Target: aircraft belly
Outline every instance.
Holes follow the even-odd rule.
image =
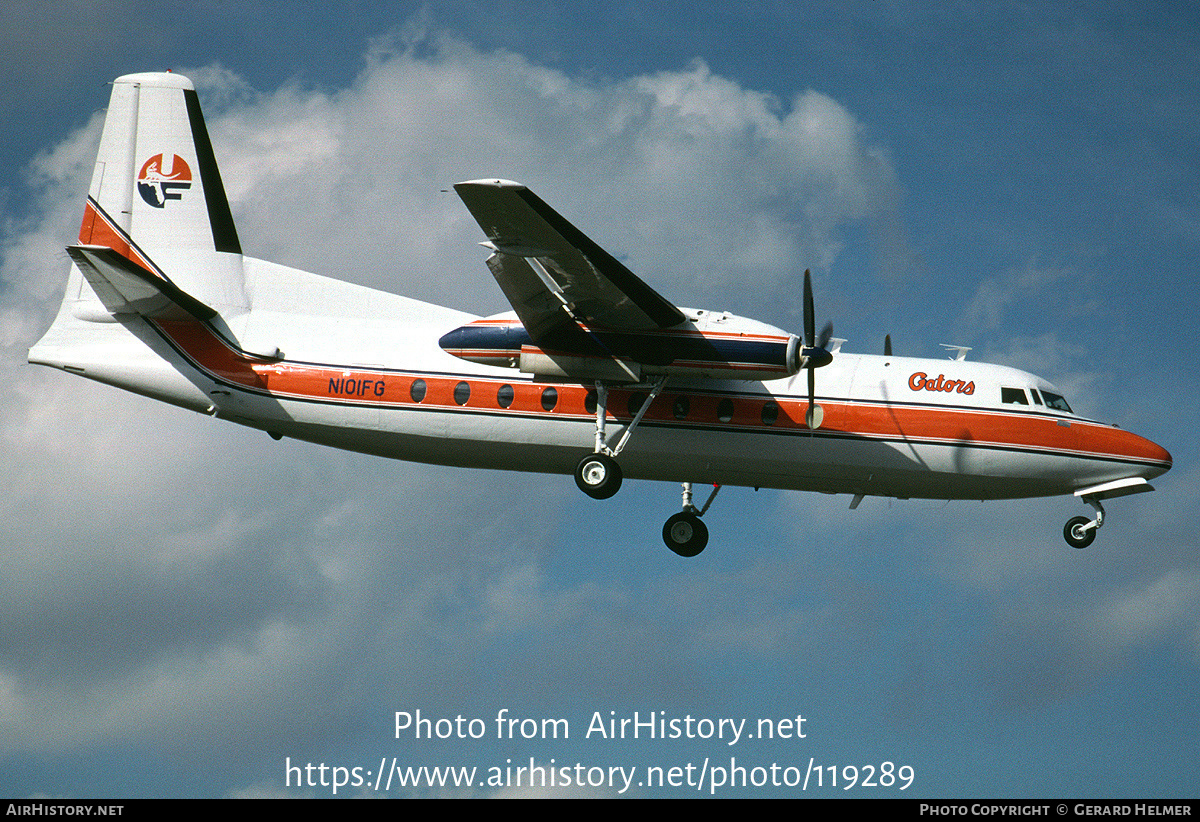
[[[1005,453],[961,443],[951,444],[880,442],[839,432],[814,432],[714,429],[699,432],[693,427],[644,423],[635,432],[618,458],[626,478],[677,482],[686,481],[821,492],[940,499],[1014,498],[1070,493],[1069,477],[1080,475],[1079,459],[1042,454]],[[474,468],[570,474],[582,456],[591,451],[594,431],[592,419],[506,416],[407,408],[341,408],[335,413],[314,404],[282,402],[286,422],[278,425],[287,436],[395,459]],[[609,423],[609,445],[617,443],[626,426]]]

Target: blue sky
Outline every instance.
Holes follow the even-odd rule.
[[[903,763],[916,769],[909,796],[1194,796],[1200,651],[1200,562],[1197,555],[1194,263],[1199,249],[1200,14],[1186,4],[761,4],[750,10],[719,4],[325,4],[303,15],[267,3],[214,1],[166,11],[157,3],[40,2],[0,11],[13,43],[0,60],[0,343],[8,395],[0,404],[6,470],[0,484],[0,795],[326,795],[284,786],[284,760],[373,767],[386,755],[416,765],[575,764],[673,765],[734,756],[745,765]],[[973,346],[971,357],[1018,366],[1056,382],[1081,414],[1116,422],[1166,446],[1176,460],[1154,494],[1114,501],[1096,544],[1074,552],[1060,538],[1064,520],[1088,510],[1072,498],[986,504],[867,500],[854,512],[841,497],[726,488],[706,518],[714,538],[701,558],[681,562],[660,544],[661,521],[679,505],[677,486],[631,482],[608,504],[587,500],[567,477],[461,471],[373,459],[282,441],[23,363],[58,306],[111,78],[170,67],[195,79],[247,253],[484,315],[508,308],[484,267],[475,224],[445,187],[489,174],[522,180],[672,300],[800,327],[799,272],[813,268],[819,315],[833,320],[847,351],[878,351],[889,332],[899,353],[934,357],[941,342]],[[582,737],[593,712],[721,718],[807,717],[804,740],[603,742]],[[419,709],[428,717],[567,717],[571,740],[442,742],[393,737],[393,713]],[[418,795],[523,795],[521,790],[478,789]],[[686,789],[641,790],[636,795],[692,796]]]

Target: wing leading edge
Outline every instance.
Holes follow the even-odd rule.
[[[455,189],[488,238],[487,246],[495,252],[486,263],[535,344],[561,337],[568,325],[576,331],[576,321],[590,327],[632,332],[669,328],[685,321],[685,315],[523,185],[510,181],[491,179],[456,183]]]

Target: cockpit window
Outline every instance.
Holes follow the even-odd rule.
[[[1042,400],[1037,389],[1030,388],[1030,393],[1033,399],[1035,404],[1039,405],[1043,404]]]
[[[1015,404],[1028,405],[1029,402],[1024,389],[1018,388],[1001,387],[1001,394],[1002,404]]]
[[[1064,398],[1060,395],[1047,391],[1043,389],[1041,393],[1045,401],[1046,406],[1053,409],[1069,413],[1073,413],[1072,409]]]

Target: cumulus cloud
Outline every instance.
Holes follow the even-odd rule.
[[[378,464],[293,443],[273,444],[258,434],[20,364],[25,349],[52,318],[68,264],[61,250],[75,235],[101,123],[100,117],[47,150],[27,170],[32,206],[6,222],[2,262],[4,371],[14,391],[0,413],[9,459],[3,498],[5,540],[16,552],[1,582],[0,683],[7,753],[153,740],[203,747],[220,726],[286,728],[297,704],[332,733],[384,683],[402,695],[478,674],[471,660],[502,647],[519,659],[556,658],[546,688],[581,680],[602,658],[637,662],[608,686],[677,680],[669,659],[691,664],[711,648],[767,653],[799,638],[806,616],[768,607],[788,597],[779,589],[751,612],[714,616],[696,645],[665,653],[653,631],[632,627],[659,621],[659,597],[630,581],[559,580],[545,570],[563,538],[558,521],[576,500],[556,482]],[[448,35],[428,33],[376,43],[361,74],[347,88],[255,90],[222,65],[187,71],[197,84],[244,246],[250,254],[480,313],[507,309],[484,267],[478,228],[448,187],[459,180],[495,174],[523,180],[657,287],[684,302],[708,303],[744,280],[769,285],[805,267],[828,267],[839,253],[838,228],[888,207],[892,169],[862,138],[854,116],[829,96],[808,90],[787,103],[714,74],[701,62],[674,71],[611,80],[584,80],[504,51],[486,53]],[[501,480],[509,498],[555,498],[531,530],[528,511],[485,504]],[[762,574],[722,581],[714,590],[758,585]],[[584,636],[588,642],[544,645],[529,637]],[[675,606],[695,598],[676,580],[668,592]]]
[[[865,143],[854,116],[829,96],[809,90],[786,102],[715,75],[700,61],[682,70],[611,80],[582,80],[507,52],[482,52],[453,37],[433,33],[418,42],[381,40],[351,87],[327,93],[290,85],[271,94],[251,94],[234,74],[214,68],[194,73],[210,111],[210,125],[245,246],[261,256],[452,306],[487,312],[507,307],[484,275],[478,229],[449,188],[456,181],[493,175],[524,182],[659,289],[681,302],[706,304],[752,282],[739,310],[763,309],[762,297],[804,268],[827,269],[839,252],[838,228],[891,208],[895,174],[880,152]]]
[[[61,249],[75,234],[101,122],[97,119],[42,154],[29,170],[31,207],[4,224],[0,329],[5,383],[14,387],[0,411],[6,470],[0,482],[1,533],[10,553],[0,584],[0,753],[71,752],[79,745],[128,745],[240,754],[243,745],[315,751],[329,739],[378,738],[378,715],[416,702],[452,713],[511,697],[573,706],[584,700],[723,700],[712,683],[728,659],[782,659],[791,672],[813,660],[868,659],[912,612],[848,552],[928,528],[926,508],[897,522],[886,508],[827,513],[828,499],[790,495],[780,512],[758,502],[762,517],[718,567],[673,564],[658,540],[658,519],[676,505],[678,489],[624,490],[619,507],[586,507],[564,478],[487,474],[390,463],[283,441],[22,363],[26,348],[53,317],[67,265]],[[857,118],[834,98],[810,89],[784,101],[714,73],[704,62],[636,77],[586,80],[504,51],[488,52],[436,31],[377,42],[358,77],[344,88],[256,90],[221,65],[193,70],[245,249],[256,256],[482,314],[508,309],[484,267],[478,227],[449,188],[455,181],[493,175],[520,179],[664,294],[679,302],[771,318],[798,271],[831,267],[850,224],[893,220],[897,185],[886,151],[867,142]],[[1195,601],[1194,578],[1186,576],[1109,600],[1102,616],[1129,648],[1166,629],[1145,616],[1155,603],[1182,608]],[[996,556],[968,515],[941,518],[942,555],[957,538]],[[1008,292],[1041,288],[1017,276]],[[976,319],[992,322],[979,296]]]

